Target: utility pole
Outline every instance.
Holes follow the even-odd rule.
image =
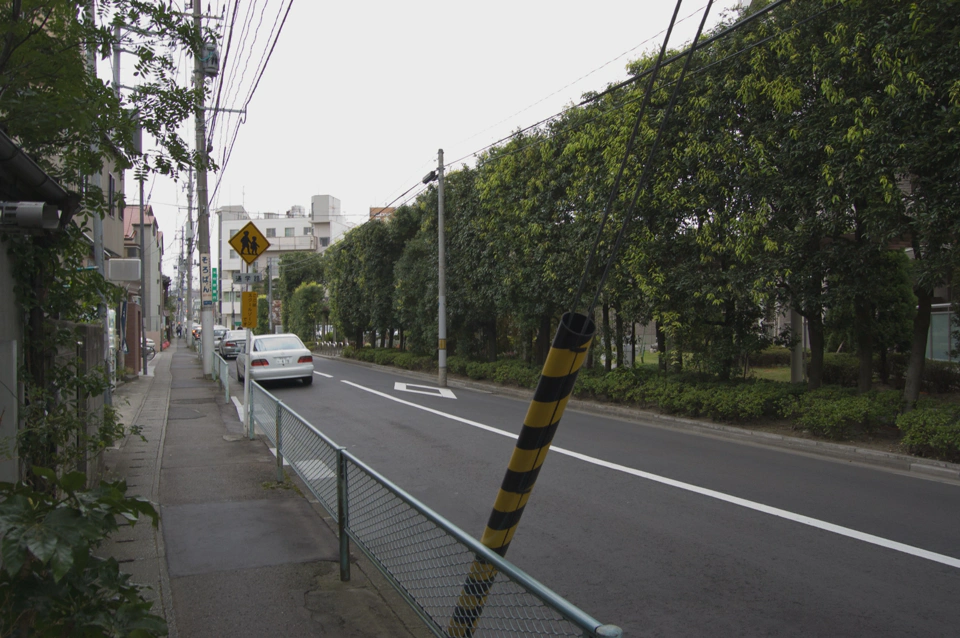
[[[212,274],[210,258],[209,215],[207,197],[207,153],[205,120],[204,73],[201,49],[194,54],[194,79],[196,87],[201,89],[195,113],[196,127],[196,150],[198,162],[197,179],[197,189],[198,251],[200,259],[201,299],[201,347],[204,377],[212,376],[213,366],[213,325]],[[194,0],[193,5],[194,24],[198,42],[203,42],[202,17],[199,0]]]
[[[218,294],[217,309],[216,315],[220,324],[225,324],[222,308],[224,293],[222,284],[223,280],[222,255],[223,248],[222,233],[222,221],[223,211],[218,209],[218,236],[217,253],[218,257],[217,262],[217,282],[216,282]],[[231,324],[230,329],[233,329]]]
[[[438,291],[438,387],[447,387],[447,377],[446,314],[445,254],[444,201],[444,172],[443,149],[438,149],[438,270],[439,276]]]
[[[101,300],[98,306],[98,315],[102,322],[103,332],[103,362],[106,367],[109,377],[103,396],[105,405],[112,405],[112,385],[114,380],[112,374],[113,366],[110,360],[108,313],[105,297],[101,296]],[[104,258],[103,229],[103,220],[97,212],[92,215],[94,242],[94,262],[97,271],[102,277],[106,277]],[[93,47],[88,47],[86,53],[89,72],[93,77],[97,78],[96,52]],[[102,167],[101,170],[88,177],[88,184],[102,193]],[[87,10],[87,16],[93,23],[96,8],[94,0],[90,0]]]
[[[187,250],[185,263],[187,272],[186,310],[188,337],[188,345],[193,348],[193,324],[195,320],[193,313],[192,293],[193,287],[193,260],[192,256],[194,236],[192,219],[193,211],[193,169],[190,167],[188,175],[188,189],[187,193],[188,205],[188,212],[186,229],[187,237]]]
[[[443,149],[438,149],[438,170],[432,171],[422,179],[422,183],[426,184],[438,179],[438,383],[439,387],[447,387],[447,374],[446,357],[447,353],[446,340],[446,295],[445,272],[445,239],[444,216],[444,172]]]
[[[147,376],[147,359],[145,325],[146,301],[146,289],[145,285],[146,275],[146,263],[145,240],[146,232],[144,220],[144,179],[141,168],[141,173],[139,176],[139,188],[140,242],[141,271],[140,294],[140,301],[141,319],[140,323],[141,333],[141,346],[142,368],[143,375]]]
[[[275,332],[272,307],[273,308],[272,280],[273,278],[272,272],[273,272],[273,258],[267,258],[267,264],[266,271],[268,283],[268,319],[269,333],[272,334]]]

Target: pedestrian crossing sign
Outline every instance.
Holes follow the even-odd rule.
[[[229,240],[229,244],[248,265],[252,263],[267,250],[270,244],[256,226],[253,222],[249,222]]]

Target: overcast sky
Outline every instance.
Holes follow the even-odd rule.
[[[371,206],[383,206],[414,185],[436,165],[437,149],[443,148],[447,162],[466,157],[510,133],[562,110],[586,93],[626,78],[625,64],[660,45],[675,3],[664,0],[593,0],[589,3],[537,0],[488,0],[482,3],[432,0],[323,2],[316,0],[294,0],[256,91],[249,100],[244,124],[236,114],[219,114],[212,134],[213,156],[220,163],[235,136],[232,152],[221,174],[210,174],[211,212],[220,206],[242,204],[249,212],[285,212],[295,204],[309,209],[311,195],[328,194],[338,197],[349,224],[363,223]],[[289,0],[241,0],[227,59],[222,62],[220,107],[238,109],[245,103]],[[187,202],[185,183],[157,177],[145,185],[165,238],[164,273],[173,277]],[[706,0],[683,3],[673,45],[691,41]],[[715,1],[708,24],[713,25],[737,0]],[[233,10],[234,0],[210,2],[211,14]],[[216,258],[216,217],[211,215],[211,257]],[[128,174],[128,203],[139,202],[136,186]],[[190,142],[196,138],[192,121],[183,134]],[[193,61],[180,56],[184,79]],[[224,26],[220,55],[225,56],[228,33]]]

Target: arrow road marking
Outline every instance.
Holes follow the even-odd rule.
[[[960,569],[960,559],[926,550],[810,517],[694,485],[602,460],[555,446],[550,446],[553,451],[596,465],[704,496],[839,535]],[[343,379],[342,382],[362,390],[411,407],[515,440],[517,435],[487,425],[404,400],[357,384]]]
[[[437,387],[395,382],[394,390],[432,396],[453,399],[457,398],[452,390],[445,388],[437,388]]]

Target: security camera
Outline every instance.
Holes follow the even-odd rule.
[[[8,231],[16,229],[26,230],[31,229],[54,230],[59,226],[60,211],[56,206],[40,202],[0,202],[0,228]]]

